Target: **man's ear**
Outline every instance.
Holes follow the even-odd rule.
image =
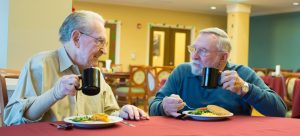
[[[79,40],[80,36],[80,32],[78,30],[74,30],[71,34],[71,40],[73,44],[74,42],[74,44],[78,49],[80,47]]]
[[[218,65],[219,70],[223,71],[227,63],[227,61],[229,57],[229,53],[228,52],[224,52],[224,54],[223,52],[220,58],[220,61]]]

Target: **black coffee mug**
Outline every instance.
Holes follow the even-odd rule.
[[[79,77],[82,81],[82,87],[78,88],[75,89],[80,90],[82,90],[83,94],[90,96],[97,95],[100,91],[100,70],[96,68],[86,68],[88,69],[84,69],[83,72],[82,76],[79,76]]]
[[[201,86],[207,88],[216,88],[221,85],[219,85],[220,79],[220,73],[218,69],[217,68],[205,67],[202,70],[202,79]]]

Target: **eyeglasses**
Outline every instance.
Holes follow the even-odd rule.
[[[210,51],[206,49],[202,48],[196,48],[193,46],[187,46],[188,48],[189,53],[191,54],[195,54],[196,53],[202,57],[205,57],[209,55],[209,53],[214,52],[224,52],[222,51]]]
[[[85,35],[89,37],[94,39],[96,44],[96,46],[101,47],[99,48],[103,47],[106,47],[107,45],[107,43],[105,39],[101,38],[96,38],[90,35],[79,31],[80,33]]]

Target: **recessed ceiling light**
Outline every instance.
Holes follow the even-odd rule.
[[[292,5],[297,6],[300,4],[297,2],[293,2]]]
[[[215,6],[211,6],[210,8],[211,10],[215,10],[217,8]]]

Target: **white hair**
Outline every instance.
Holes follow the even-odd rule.
[[[61,26],[59,31],[60,39],[61,42],[64,43],[69,41],[71,37],[71,35],[74,30],[78,30],[85,33],[89,34],[92,33],[93,29],[91,27],[92,21],[98,21],[102,24],[103,24],[104,26],[105,22],[102,16],[96,13],[91,11],[87,11],[81,10],[82,11],[77,11],[72,13],[66,18]]]
[[[208,34],[206,33],[211,34],[213,34],[217,36],[218,38],[218,42],[217,47],[220,51],[229,52],[231,51],[231,45],[229,37],[227,33],[223,30],[216,27],[212,27],[214,28],[207,28],[200,31],[200,34],[204,34],[202,33]]]

